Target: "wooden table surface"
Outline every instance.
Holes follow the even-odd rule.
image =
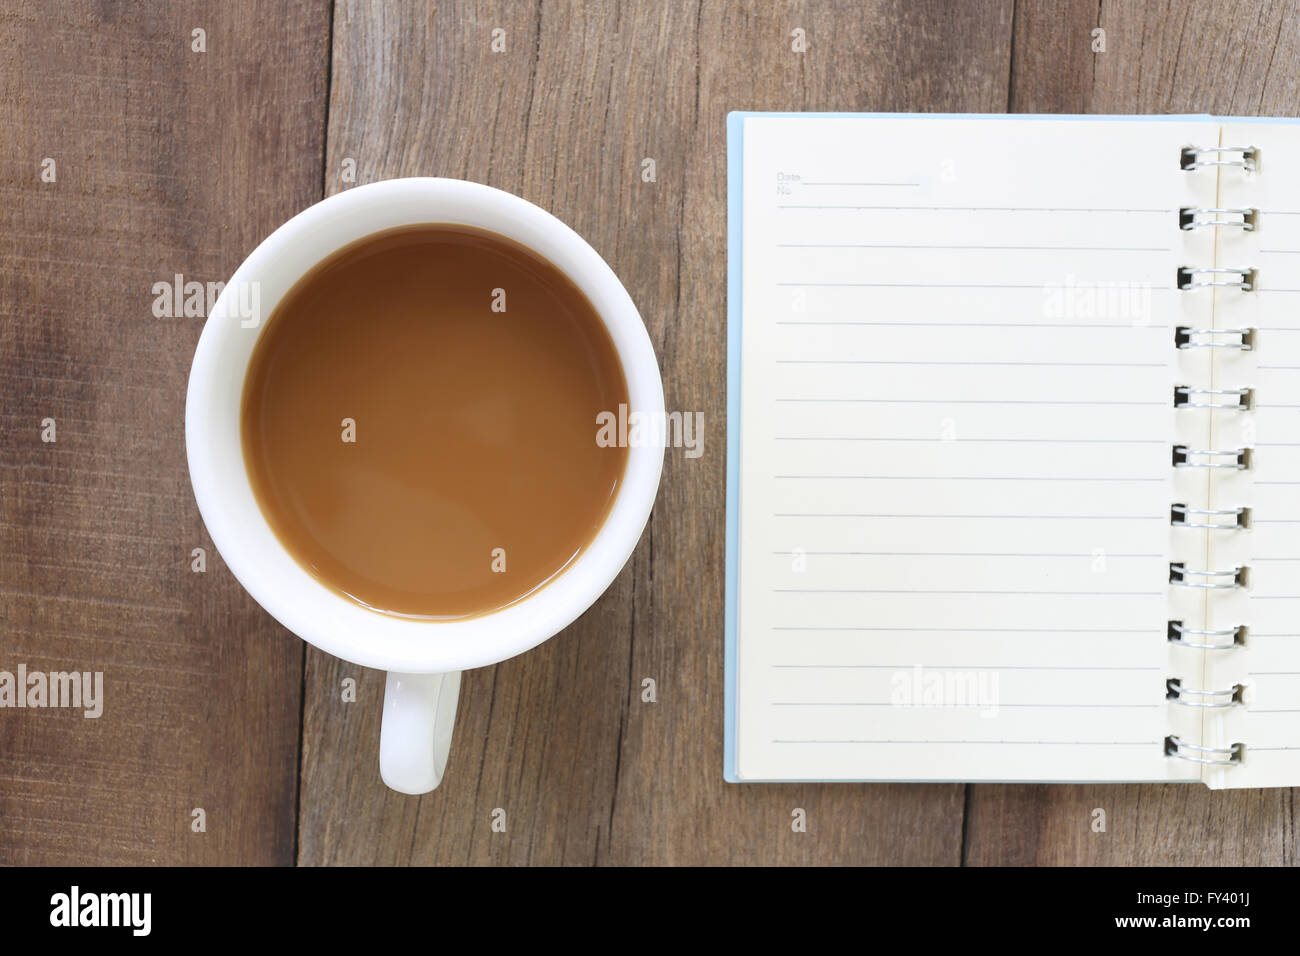
[[[0,669],[104,671],[106,707],[98,721],[60,710],[0,710],[0,863],[464,864],[469,863],[1280,864],[1300,861],[1294,791],[1211,792],[1199,786],[728,785],[722,781],[725,407],[725,113],[735,110],[1295,114],[1300,100],[1300,20],[1294,4],[1005,0],[864,2],[368,2],[2,2],[0,20]],[[418,174],[474,179],[521,195],[573,225],[611,264],[642,311],[660,359],[669,409],[704,412],[705,453],[694,461],[670,450],[655,511],[634,558],[607,594],[571,628],[523,657],[466,674],[446,783],[420,799],[386,791],[376,769],[383,676],[311,650],[254,605],[219,559],[200,520],[186,473],[183,419],[187,375],[203,318],[155,316],[154,282],[224,280],[261,238],[297,211],[344,188],[353,165],[358,183]],[[808,833],[791,832],[792,808],[806,808]],[[640,702],[644,677],[657,681],[658,702]],[[1095,807],[1107,810],[1107,833],[1090,830]],[[208,550],[206,572],[191,571],[193,548]],[[41,441],[43,419],[55,418],[57,442]],[[343,702],[344,679],[357,679],[357,702]],[[791,51],[793,29],[806,33],[807,52]],[[1105,29],[1105,52],[1092,52],[1094,28]],[[643,159],[655,160],[655,182],[642,181]],[[492,831],[496,809],[506,810],[506,833]],[[1088,176],[1088,156],[1061,176]]]

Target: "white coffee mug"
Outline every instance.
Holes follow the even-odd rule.
[[[186,439],[189,468],[196,500],[212,541],[237,579],[263,608],[288,629],[316,647],[356,664],[388,671],[380,745],[380,771],[386,785],[409,795],[429,792],[440,784],[448,757],[462,670],[499,662],[536,646],[574,621],[605,591],[630,557],[648,519],[658,488],[664,450],[661,442],[629,446],[624,479],[605,522],[584,552],[558,577],[518,603],[476,618],[443,622],[396,617],[365,608],[321,583],[294,560],[272,531],[253,495],[241,447],[240,410],[244,380],[254,345],[278,302],[307,271],[340,248],[377,231],[413,224],[446,222],[475,226],[512,238],[551,261],[583,291],[607,326],[622,364],[629,395],[628,413],[660,419],[664,411],[662,384],[652,345],[635,305],[609,266],[581,237],[557,218],[519,197],[477,183],[437,178],[407,178],[356,187],[310,207],[273,232],[241,264],[216,301],[198,343],[190,375],[186,406]],[[593,415],[592,435],[595,442],[598,424]]]

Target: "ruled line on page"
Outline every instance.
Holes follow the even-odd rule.
[[[944,589],[893,589],[871,588],[805,588],[771,587],[773,593],[808,594],[879,594],[902,595],[1007,596],[1062,596],[1119,597],[1124,596],[1147,597],[1159,597],[1164,595],[1164,591],[1092,591],[1048,590]]]
[[[874,249],[948,251],[1039,251],[1074,252],[1170,253],[1172,249],[1168,247],[1077,246],[1024,245],[944,244],[883,244],[861,243],[776,243],[775,248],[844,249]]]
[[[833,204],[777,204],[776,209],[840,209],[863,210],[918,211],[997,212],[1021,212],[1060,213],[1064,212],[1095,213],[1171,214],[1176,210],[1170,209],[1139,208],[1063,207],[1029,206],[1012,207],[1008,206],[958,206],[936,205],[883,205]],[[1291,213],[1272,213],[1276,214],[1293,214]]]
[[[1168,479],[1155,477],[1065,476],[1025,476],[1021,475],[999,476],[939,475],[906,475],[902,476],[882,475],[773,475],[773,479],[790,480],[888,480],[921,481],[939,480],[948,481],[1034,481],[1079,482],[1164,483]]]
[[[950,710],[983,710],[1007,708],[1051,708],[1074,709],[1086,708],[1109,709],[1158,709],[1165,704],[1141,703],[1094,702],[1086,703],[1053,702],[1049,703],[978,703],[946,705],[937,709]],[[767,704],[774,707],[900,707],[899,703],[892,701],[844,701],[772,701]],[[1263,711],[1257,710],[1253,713],[1288,712],[1294,711]]]
[[[942,739],[937,740],[893,739],[783,739],[773,738],[772,743],[781,744],[897,744],[914,745],[918,744],[961,745],[977,744],[998,745],[1067,746],[1107,746],[1126,745],[1163,746],[1160,740],[1098,741],[1044,740],[978,740]],[[1300,749],[1300,748],[1268,748],[1252,747],[1251,750],[1274,749]]]
[[[1046,286],[1044,282],[1029,284],[952,283],[895,283],[873,282],[798,282],[780,281],[773,284],[779,287],[832,287],[851,288],[855,287],[872,288],[912,288],[935,289],[951,288],[958,289],[1023,289],[1043,292]],[[1155,292],[1175,291],[1175,286],[1147,286],[1144,291]],[[1274,290],[1278,291],[1300,291],[1300,290]],[[1129,280],[1135,282],[1140,280]]]
[[[1155,672],[1165,668],[1153,666],[1032,665],[1009,665],[1003,664],[981,665],[963,665],[953,666],[945,665],[924,665],[945,670],[971,670],[1098,671]],[[773,664],[772,667],[778,669],[871,669],[908,670],[920,665],[915,662],[901,664]]]
[[[1168,330],[1171,326],[1160,324],[1141,324],[1132,322],[1116,323],[1066,323],[1044,322],[955,322],[861,321],[779,320],[773,323],[778,326],[804,326],[827,327],[841,326],[854,327],[906,327],[975,328],[998,328],[1021,329],[1025,328],[1060,329],[1119,329]]]
[[[807,181],[801,180],[797,185],[813,187],[920,187],[920,182],[866,181],[846,181],[842,182],[830,181]]]
[[[1094,559],[1097,555],[1090,553],[1030,553],[1008,552],[917,552],[895,551],[801,551],[797,554],[808,556],[873,556],[896,557],[972,557],[983,558],[996,557],[1019,558],[1045,558]],[[1107,553],[1107,559],[1144,559],[1161,558],[1166,555],[1155,553]],[[771,554],[778,556],[794,556],[797,552],[789,551],[775,551]],[[1278,558],[1270,559],[1256,558],[1252,560],[1296,560]]]
[[[1168,363],[1162,362],[1143,363],[1129,362],[1057,362],[1021,361],[930,360],[897,359],[883,360],[845,359],[776,359],[774,365],[850,366],[958,367],[1098,368],[1109,369],[1168,368]]]
[[[900,632],[913,633],[993,633],[1042,634],[1046,633],[1069,634],[1093,634],[1164,635],[1165,631],[1158,631],[1147,628],[1143,629],[1032,627],[1021,628],[1003,627],[977,628],[966,627],[882,626],[877,627],[859,626],[825,626],[775,625],[770,628],[775,631],[824,632],[869,632],[892,633]],[[1252,636],[1291,636],[1287,635],[1264,635],[1252,634]],[[1084,669],[1098,669],[1090,667]]]
[[[773,400],[778,403],[851,403],[893,405],[915,404],[920,405],[1006,405],[1029,406],[1125,407],[1170,407],[1167,401],[1099,401],[1077,400],[1047,400],[1043,401],[1025,400],[977,399],[922,399],[900,398],[849,398],[779,397]]]
[[[834,512],[832,513],[774,513],[772,517],[787,518],[872,518],[917,519],[970,520],[976,519],[1007,520],[1153,520],[1169,521],[1169,514],[1155,515],[1050,515],[1028,514],[954,514],[848,513]]]
[[[889,442],[911,442],[945,444],[984,444],[1005,443],[1028,444],[1114,444],[1169,445],[1168,439],[1071,439],[1049,438],[959,438],[950,439],[923,437],[891,436],[773,436],[773,441],[821,441],[838,442],[842,441]],[[1258,443],[1256,447],[1261,447],[1264,443]]]

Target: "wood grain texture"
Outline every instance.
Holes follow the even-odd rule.
[[[1018,112],[1209,113],[1220,115],[1297,115],[1300,53],[1300,24],[1295,4],[1107,2],[1021,2],[1017,2],[1011,109]],[[1091,785],[1087,786],[973,786],[969,802],[964,857],[968,864],[1300,865],[1294,789],[1212,792],[1200,786]],[[1092,54],[1090,32],[1099,26],[1106,31],[1106,53]],[[1090,826],[1094,807],[1107,811],[1107,832],[1093,833]]]
[[[187,375],[203,319],[154,317],[152,284],[174,278],[221,281],[274,226],[319,197],[329,7],[315,0],[241,5],[77,3],[8,3],[0,14],[0,93],[5,119],[0,144],[0,519],[0,669],[103,671],[105,704],[98,720],[67,710],[0,710],[0,864],[287,863],[293,859],[302,646],[261,612],[222,565],[200,521],[186,471],[183,421]],[[208,549],[207,573],[191,573],[191,548]],[[191,810],[206,810],[206,833],[191,832]],[[56,442],[41,442],[42,419],[56,419]],[[41,182],[40,163],[54,158],[57,182]],[[206,53],[191,51],[194,28],[206,30]]]
[[[0,710],[0,863],[619,863],[1172,864],[1300,863],[1294,790],[1212,793],[1196,786],[727,785],[721,780],[725,325],[725,114],[732,109],[1294,114],[1300,101],[1300,22],[1295,4],[1016,1],[600,3],[571,0],[387,3],[366,0],[153,4],[70,1],[58,5],[11,3],[0,12],[0,223],[0,668],[103,670],[107,702],[99,721],[64,711]],[[639,549],[609,593],[569,630],[522,657],[466,675],[447,783],[418,800],[384,790],[376,768],[383,675],[307,652],[252,603],[214,554],[191,495],[183,451],[185,379],[202,320],[153,318],[151,284],[174,276],[221,281],[268,231],[342,182],[343,159],[355,160],[361,182],[419,173],[477,179],[529,198],[575,227],[611,263],[640,307],[659,355],[669,409],[704,412],[706,453],[696,461],[670,450],[656,509]],[[208,572],[189,572],[190,548],[208,548]],[[809,833],[790,833],[791,808],[808,810]],[[190,833],[190,810],[207,810],[208,833]],[[358,703],[342,703],[342,678],[358,678]],[[58,183],[41,183],[39,162],[56,158]],[[39,441],[44,417],[57,419],[58,442]],[[193,28],[207,30],[207,54],[190,52]],[[1107,833],[1091,833],[1092,808],[1107,810]],[[658,702],[641,703],[642,679],[656,680]],[[493,809],[507,810],[507,833],[491,833]],[[790,51],[793,28],[806,30],[808,52]],[[1106,29],[1106,53],[1092,53],[1090,31]],[[506,52],[490,51],[495,27],[506,30]],[[656,182],[641,182],[644,158],[656,160]]]
[[[1010,110],[1016,112],[1137,113],[1210,113],[1216,115],[1296,115],[1300,101],[1300,72],[1295,68],[1300,47],[1300,7],[1294,2],[1214,2],[1151,0],[1017,0]],[[1091,30],[1105,30],[1106,52],[1093,54]]]
[[[706,453],[693,461],[670,449],[655,514],[633,559],[606,596],[570,629],[523,657],[467,674],[447,778],[436,793],[415,799],[386,792],[375,773],[382,677],[309,653],[300,832],[301,863],[958,863],[963,790],[960,786],[728,785],[722,781],[722,617],[725,469],[725,115],[730,109],[998,111],[1006,105],[1011,12],[1009,3],[799,3],[607,4],[544,1],[537,5],[444,3],[414,11],[341,1],[336,8],[327,170],[332,190],[344,157],[356,158],[363,181],[412,174],[458,175],[519,193],[574,226],[610,262],[640,308],[661,360],[668,409],[704,412]],[[342,704],[338,687],[345,676],[360,676],[359,703]],[[794,807],[808,811],[809,833],[790,832]],[[808,53],[791,52],[791,30],[806,30]],[[493,808],[507,810],[507,833],[490,831]],[[491,53],[490,32],[506,30],[506,53]],[[658,702],[640,701],[645,677],[657,682]],[[645,158],[656,161],[656,182],[640,179]]]

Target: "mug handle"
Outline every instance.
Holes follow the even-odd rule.
[[[461,678],[461,672],[424,674],[389,672],[387,676],[380,739],[380,770],[383,781],[389,788],[402,793],[416,795],[433,791],[441,783],[449,753],[457,707]]]

